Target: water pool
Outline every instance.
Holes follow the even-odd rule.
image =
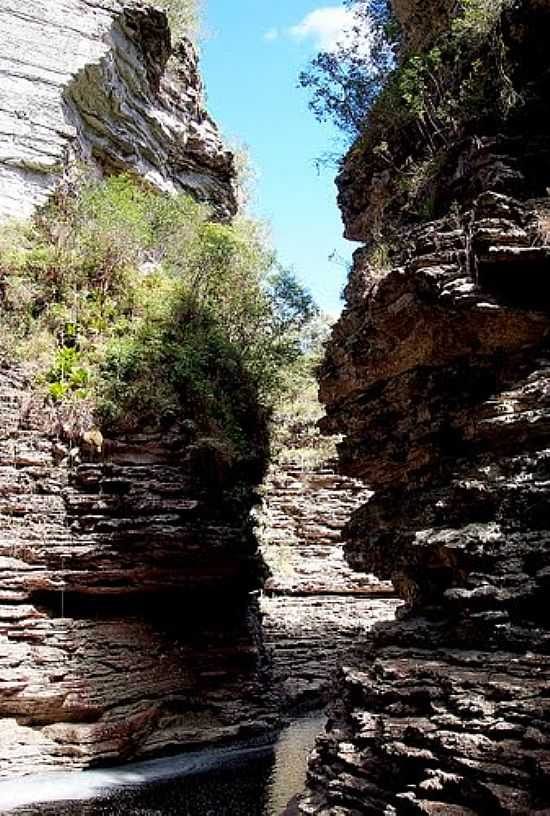
[[[113,769],[30,777],[0,783],[0,813],[62,816],[280,816],[291,798],[303,788],[306,769],[306,757],[317,736],[324,729],[325,717],[317,714],[296,720],[283,731],[273,745],[210,750]]]

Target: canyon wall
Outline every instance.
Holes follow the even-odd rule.
[[[355,571],[344,561],[341,536],[343,527],[351,512],[361,506],[369,492],[360,480],[344,477],[336,472],[334,462],[329,459],[305,467],[296,461],[274,462],[264,484],[264,507],[261,515],[260,538],[262,555],[270,572],[261,599],[262,622],[264,643],[271,661],[274,692],[279,696],[281,708],[285,711],[323,706],[329,699],[338,666],[349,662],[358,639],[378,622],[392,619],[399,602],[390,583],[377,580],[374,576]]]
[[[173,45],[165,13],[141,2],[123,3],[118,0],[35,0],[31,3],[3,0],[0,10],[0,69],[2,76],[0,91],[0,220],[29,217],[37,206],[45,203],[64,175],[70,180],[70,167],[84,161],[98,172],[128,172],[139,176],[156,188],[169,192],[184,191],[212,205],[219,217],[226,218],[237,212],[233,158],[222,142],[215,124],[206,112],[195,50],[186,38]]]
[[[249,516],[263,475],[267,443],[265,419],[254,389],[243,384],[239,400],[248,454],[236,461],[210,433],[204,417],[172,416],[154,433],[143,420],[140,432],[105,439],[91,427],[92,417],[67,423],[57,408],[36,394],[35,381],[24,367],[2,359],[0,379],[0,776],[113,763],[270,732],[278,722],[269,684],[269,668],[260,633],[257,594],[264,573]],[[211,205],[217,218],[229,218],[236,210],[233,161],[205,110],[194,50],[185,39],[172,49],[166,15],[148,5],[101,0],[42,0],[28,4],[7,0],[0,9],[1,70],[0,107],[0,219],[30,215],[61,182],[70,187],[74,162],[85,161],[97,174],[126,171],[167,192],[184,191]]]
[[[321,395],[327,410],[324,429],[345,435],[339,451],[342,472],[366,481],[375,494],[354,513],[345,530],[347,559],[355,568],[391,581],[406,604],[393,624],[379,624],[363,641],[353,664],[342,669],[325,736],[320,738],[310,762],[308,790],[300,805],[301,813],[349,816],[360,814],[544,814],[550,809],[550,637],[547,598],[550,570],[550,355],[549,132],[550,92],[546,40],[550,27],[548,4],[528,0],[505,7],[499,24],[521,99],[509,114],[470,122],[452,145],[442,146],[430,182],[430,217],[412,217],[404,204],[398,169],[383,169],[363,139],[349,153],[338,181],[347,234],[369,244],[356,253],[344,313],[334,330],[321,375]],[[425,5],[420,1],[394,4],[407,29],[405,40],[420,48],[429,34],[413,26]],[[386,240],[385,263],[375,263],[376,251]]]
[[[249,516],[253,497],[251,483],[234,472],[221,473],[216,454],[203,439],[185,439],[181,433],[141,434],[106,442],[102,454],[59,441],[48,426],[43,404],[34,402],[32,389],[20,370],[0,371],[1,436],[0,443],[0,776],[113,763],[187,747],[253,736],[271,730],[277,722],[270,693],[268,665],[259,630],[259,612],[251,594],[259,585],[261,571]]]

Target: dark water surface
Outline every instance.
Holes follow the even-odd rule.
[[[280,816],[290,799],[303,788],[305,779],[306,757],[317,735],[324,730],[325,718],[317,715],[296,720],[284,730],[275,745],[231,750],[214,750],[108,770],[27,778],[0,783],[0,813],[67,816],[202,816]]]

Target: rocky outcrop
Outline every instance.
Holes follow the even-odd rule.
[[[449,28],[452,18],[452,14],[456,9],[456,0],[393,0],[392,4],[395,16],[406,37],[406,47],[413,52],[417,52],[439,33]]]
[[[85,450],[65,445],[45,426],[44,409],[34,410],[32,394],[21,371],[1,371],[0,508],[0,775],[109,764],[195,745],[210,744],[269,731],[277,723],[268,686],[267,664],[259,630],[259,613],[252,594],[259,582],[257,543],[250,528],[249,516],[252,499],[251,485],[233,475],[220,482],[213,478],[205,444],[174,437],[147,434],[106,444],[104,453],[78,463]]]
[[[264,643],[271,660],[274,690],[280,697],[283,710],[320,706],[328,701],[338,665],[348,662],[358,639],[379,621],[392,619],[400,603],[395,597],[391,583],[378,581],[374,576],[353,571],[344,560],[341,537],[342,529],[352,510],[358,508],[370,493],[362,482],[339,475],[330,460],[306,469],[293,461],[273,465],[264,486],[265,497],[262,519],[261,552],[271,574],[265,583],[261,603]]]
[[[451,213],[429,223],[392,225],[392,245],[387,265],[374,265],[372,247],[358,252],[347,292],[347,307],[334,331],[321,377],[321,394],[327,408],[324,430],[345,434],[339,453],[343,472],[366,481],[375,494],[353,514],[345,532],[349,563],[392,583],[406,604],[396,622],[375,627],[359,648],[351,666],[343,667],[327,730],[310,760],[309,791],[300,806],[302,813],[347,816],[362,814],[543,814],[550,808],[550,636],[546,596],[550,566],[549,470],[550,444],[550,250],[547,226],[548,201],[540,186],[548,183],[543,123],[532,117],[549,103],[539,74],[525,93],[525,105],[510,121],[485,125],[470,141],[472,151],[467,158],[464,143],[444,154],[437,179],[440,206],[461,190]],[[356,149],[341,179],[344,198],[358,206],[345,211],[349,230],[373,240],[372,198],[350,169],[362,162]],[[522,67],[537,61],[537,36],[548,23],[548,11],[528,1],[515,6],[523,27],[517,45],[532,42]],[[519,129],[532,121],[519,151]],[[541,157],[538,179],[533,176],[537,148]],[[376,207],[389,201],[380,187]]]
[[[17,0],[5,0],[0,9],[0,69],[2,76],[0,96],[0,220],[26,217],[44,203],[75,162],[86,161],[99,173],[126,172],[138,175],[155,188],[169,192],[184,191],[211,205],[219,217],[226,218],[236,213],[233,158],[221,141],[216,127],[206,112],[194,48],[186,39],[172,47],[166,13],[141,2],[123,3],[116,0],[42,0],[25,5]]]
[[[113,763],[270,732],[278,721],[260,629],[260,615],[256,595],[264,571],[249,517],[264,470],[267,431],[254,393],[240,395],[247,412],[247,461],[233,459],[198,418],[172,417],[155,433],[138,421],[141,432],[106,440],[90,423],[85,404],[72,406],[76,416],[64,417],[35,395],[24,370],[3,360],[0,377],[0,776]],[[28,4],[7,0],[0,10],[0,70],[0,220],[29,216],[61,184],[68,193],[82,161],[98,175],[126,172],[165,192],[183,191],[211,206],[217,218],[228,219],[237,211],[234,164],[205,108],[196,54],[189,40],[172,44],[166,13],[146,3],[111,0],[42,0]]]

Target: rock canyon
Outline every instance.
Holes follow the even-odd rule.
[[[550,633],[546,592],[550,586],[550,273],[549,4],[544,0],[499,0],[489,6],[451,0],[393,0],[391,22],[401,29],[394,67],[339,170],[339,201],[347,237],[359,243],[345,293],[345,309],[333,328],[319,372],[322,435],[338,439],[337,452],[307,464],[297,456],[269,458],[269,417],[256,390],[244,383],[239,395],[238,457],[216,437],[219,416],[205,428],[192,412],[117,434],[89,425],[69,430],[58,407],[40,397],[27,366],[2,353],[0,373],[0,776],[103,766],[213,745],[271,740],[287,717],[328,704],[328,724],[309,759],[307,788],[287,812],[305,816],[550,814]],[[172,44],[166,13],[137,0],[45,0],[27,5],[7,0],[0,7],[2,86],[0,90],[0,219],[31,216],[60,189],[70,196],[81,164],[103,179],[123,172],[161,194],[185,193],[209,208],[216,227],[229,224],[239,208],[235,160],[206,111],[195,49],[186,38]],[[399,109],[397,87],[415,113]]]

